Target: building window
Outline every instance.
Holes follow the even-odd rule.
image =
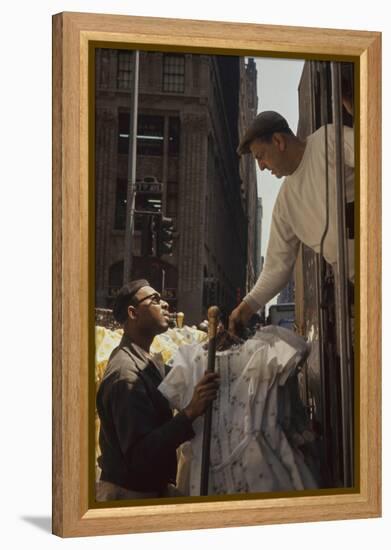
[[[130,117],[129,112],[120,112],[118,116],[118,153],[123,154],[129,154],[129,137]]]
[[[117,181],[115,205],[114,229],[119,230],[125,230],[126,216],[127,192],[127,179],[118,179]]]
[[[133,58],[134,54],[132,51],[118,51],[117,78],[117,87],[120,89],[130,89],[132,85],[133,62]]]
[[[164,129],[164,116],[148,115],[138,115],[138,122],[137,145],[137,154],[142,155],[160,156],[163,155]]]
[[[168,152],[169,156],[179,157],[180,130],[180,122],[179,117],[169,117],[169,138]]]
[[[137,154],[144,155],[163,156],[164,131],[164,117],[153,115],[138,115],[137,146]],[[129,132],[130,116],[128,112],[119,112],[118,119],[118,154],[129,154]],[[179,117],[169,117],[168,140],[168,156],[179,157],[180,125]]]
[[[180,93],[184,93],[185,75],[184,76],[185,66],[185,59],[183,55],[176,55],[168,54],[164,55],[163,62],[163,91],[166,92]]]

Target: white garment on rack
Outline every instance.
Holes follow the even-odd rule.
[[[284,385],[290,375],[295,375],[297,367],[309,351],[304,339],[281,327],[271,326],[263,329],[238,348],[216,353],[216,369],[220,374],[220,386],[217,399],[213,402],[211,452],[208,494],[225,494],[245,492],[286,491],[316,488],[316,483],[301,454],[292,447],[278,421],[277,401],[279,385]],[[194,387],[207,369],[207,351],[198,344],[179,348],[171,363],[172,369],[158,388],[173,406],[180,410],[190,402]],[[178,489],[185,495],[199,495],[200,487],[203,428],[203,417],[194,420],[193,427],[196,435],[192,440],[182,445],[178,478]]]

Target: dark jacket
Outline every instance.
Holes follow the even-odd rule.
[[[102,471],[101,479],[135,491],[153,491],[164,492],[168,483],[175,483],[177,466],[176,453],[177,447],[194,436],[191,422],[183,412],[173,416],[168,401],[157,389],[162,380],[162,376],[153,362],[144,355],[141,349],[124,336],[119,346],[112,352],[102,381],[97,394],[97,409],[101,424],[99,438],[101,453],[98,462]]]

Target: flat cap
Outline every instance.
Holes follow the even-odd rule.
[[[126,284],[121,288],[116,297],[113,308],[113,316],[116,321],[122,324],[127,320],[128,316],[128,308],[131,303],[133,298],[138,291],[142,288],[146,286],[150,286],[149,282],[144,279],[138,279],[130,282]]]
[[[249,144],[255,139],[264,135],[282,131],[289,130],[289,125],[285,118],[275,111],[265,111],[258,114],[249,127],[242,138],[237,149],[237,153],[240,155],[250,153]]]

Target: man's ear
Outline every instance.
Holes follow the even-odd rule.
[[[286,138],[284,134],[279,132],[275,132],[272,137],[272,140],[274,144],[278,149],[281,152],[285,151],[287,145]]]
[[[137,317],[137,311],[135,307],[131,305],[129,305],[128,308],[128,318],[132,319],[130,320],[135,320]]]

